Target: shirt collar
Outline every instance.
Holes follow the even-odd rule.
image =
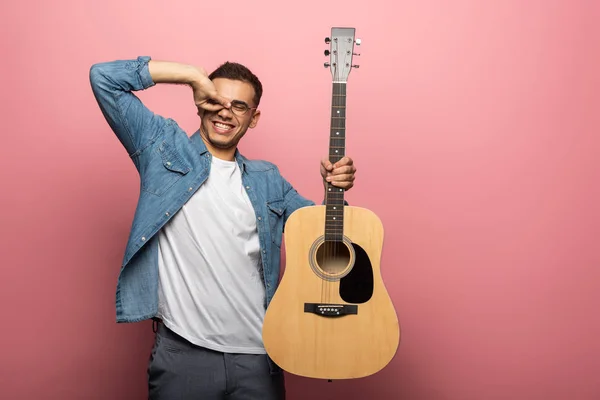
[[[199,128],[190,138],[192,143],[201,156],[209,152],[201,136]],[[238,163],[243,174],[246,170],[246,164],[248,160],[238,151],[240,150],[236,148],[234,156]]]

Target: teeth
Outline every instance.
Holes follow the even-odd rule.
[[[216,122],[215,125],[217,127],[221,129],[225,129],[227,130],[233,128],[229,125],[228,125]]]

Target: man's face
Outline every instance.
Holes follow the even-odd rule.
[[[223,108],[217,111],[200,110],[198,114],[201,118],[201,132],[202,136],[209,145],[216,149],[227,150],[233,150],[249,128],[254,128],[258,122],[260,115],[260,111],[253,109],[248,109],[244,115],[238,115],[230,109]],[[255,93],[252,85],[246,82],[221,78],[217,78],[212,81],[215,87],[220,95],[231,100],[237,100],[245,103],[251,108],[256,106],[253,99]]]

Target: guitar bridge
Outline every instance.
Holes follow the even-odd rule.
[[[327,317],[339,317],[345,315],[356,315],[358,311],[358,305],[336,304],[307,303],[304,303],[304,312],[311,313]]]

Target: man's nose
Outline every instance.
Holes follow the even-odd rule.
[[[218,115],[222,118],[227,119],[231,119],[233,114],[232,113],[230,109],[223,107],[218,113]]]

